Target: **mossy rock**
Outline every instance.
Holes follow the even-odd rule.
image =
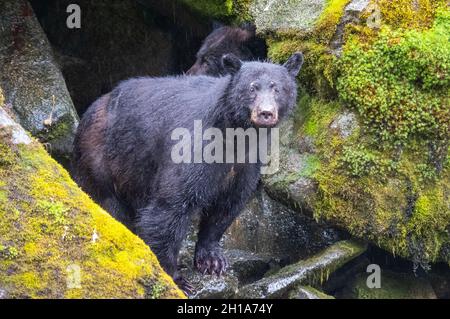
[[[340,298],[363,299],[438,299],[429,281],[423,278],[414,277],[414,274],[398,273],[387,271],[382,271],[381,276],[381,288],[369,288],[367,285],[367,274],[360,274],[353,280],[352,280],[344,290]]]
[[[155,256],[145,243],[105,212],[77,187],[65,170],[49,156],[45,149],[9,118],[4,110],[0,107],[0,297],[5,298],[183,298],[184,296],[171,279],[161,268]],[[24,133],[27,138],[18,140],[13,137]]]
[[[189,7],[195,12],[204,17],[218,19],[224,22],[242,22],[251,20],[250,6],[253,0],[177,0],[185,4]]]
[[[450,14],[446,1],[423,0],[419,1],[369,1],[366,9],[347,21],[350,1],[330,0],[314,27],[306,33],[278,32],[268,38],[269,54],[275,61],[282,61],[294,51],[303,50],[306,55],[305,65],[299,77],[301,89],[297,110],[291,122],[288,143],[281,143],[281,170],[276,174],[263,178],[266,189],[272,195],[302,212],[310,212],[316,219],[324,220],[348,230],[354,236],[368,240],[394,254],[403,256],[426,268],[430,262],[445,261],[450,264],[450,209],[449,205],[450,185],[449,163],[450,91],[450,51],[449,38]],[[368,22],[378,10],[381,15],[381,24],[376,28],[370,28]],[[343,41],[342,50],[338,53],[333,46],[339,31]]]
[[[299,286],[289,294],[289,299],[336,299],[332,296],[328,295],[321,291],[310,286]]]
[[[263,279],[242,287],[240,289],[237,296],[241,298],[263,299],[270,298],[284,298],[289,296],[289,293],[300,285],[310,285],[316,288],[329,279],[329,275],[366,251],[367,245],[363,243],[352,240],[338,242],[332,245],[308,259],[301,260],[296,263],[287,266],[274,273],[268,272]]]

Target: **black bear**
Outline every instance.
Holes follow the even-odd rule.
[[[201,213],[201,219],[194,259],[195,265],[200,272],[220,275],[227,267],[227,262],[220,251],[219,242],[223,234],[238,215],[257,187],[260,176],[261,162],[174,162],[173,150],[179,144],[174,137],[175,130],[182,128],[195,135],[195,121],[201,121],[203,131],[211,127],[225,134],[229,128],[253,129],[273,127],[290,112],[296,102],[297,88],[295,79],[303,63],[303,55],[297,52],[282,66],[270,63],[256,62],[243,62],[232,54],[222,57],[222,66],[228,75],[223,77],[187,76],[156,78],[136,78],[122,82],[109,94],[98,99],[83,116],[74,142],[73,173],[80,186],[117,219],[121,221],[145,241],[155,253],[164,269],[184,291],[189,292],[192,287],[177,273],[177,259],[181,244],[186,234],[193,213]],[[202,149],[207,144],[203,140]],[[195,152],[190,147],[187,152]]]
[[[267,55],[265,42],[256,36],[256,27],[250,24],[246,24],[240,27],[223,26],[216,29],[205,38],[201,47],[196,55],[196,62],[187,72],[188,75],[206,75],[217,76],[224,75],[226,72],[222,66],[221,60],[223,55],[232,53],[240,59],[244,61],[260,60],[264,60]]]

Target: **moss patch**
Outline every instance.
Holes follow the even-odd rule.
[[[179,0],[192,8],[196,12],[203,16],[216,19],[220,19],[224,21],[230,21],[241,22],[250,20],[249,8],[251,4],[251,0]]]
[[[396,32],[386,29],[382,31],[378,40],[369,48],[365,49],[357,43],[353,42],[348,43],[342,59],[339,64],[341,71],[337,87],[340,96],[344,102],[353,107],[363,116],[364,122],[383,141],[393,142],[397,145],[407,141],[411,138],[424,136],[429,139],[443,140],[448,139],[450,123],[450,98],[449,94],[450,76],[450,44],[448,31],[450,23],[450,15],[448,11],[440,11],[433,29],[420,32],[415,30]]]
[[[302,154],[305,164],[293,178],[282,181],[285,190],[295,190],[295,183],[302,174],[313,180],[319,190],[298,204],[313,211],[316,218],[327,220],[348,230],[352,235],[369,240],[391,252],[410,259],[426,268],[429,262],[448,259],[450,216],[449,198],[450,190],[449,162],[450,94],[450,82],[449,11],[445,0],[394,1],[386,0],[372,1],[381,12],[381,29],[370,29],[366,23],[372,12],[363,12],[359,23],[348,23],[343,30],[344,45],[341,58],[335,56],[330,45],[349,1],[331,0],[311,31],[284,30],[268,36],[269,57],[276,62],[285,61],[294,51],[304,51],[305,63],[298,79],[302,90],[295,116],[294,128],[297,140],[312,143],[308,150],[311,154]],[[345,138],[335,127],[338,118],[351,112],[356,122]],[[292,198],[299,198],[294,194],[286,194],[288,204]]]
[[[0,200],[0,285],[11,298],[143,298],[147,297],[180,298],[184,295],[178,290],[169,276],[162,271],[156,258],[143,242],[105,212],[77,187],[63,168],[48,156],[42,146],[35,142],[30,145],[19,145],[14,148],[2,139],[1,148],[10,160],[0,162],[1,195]]]

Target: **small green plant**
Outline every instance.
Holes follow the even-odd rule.
[[[0,258],[8,260],[12,260],[18,257],[19,256],[19,252],[16,247],[5,247],[1,245],[0,246]]]
[[[372,153],[360,146],[358,147],[348,147],[344,148],[341,160],[341,166],[347,170],[350,174],[355,177],[359,177],[373,173],[377,171],[378,167],[378,159],[376,155]]]
[[[151,288],[151,299],[157,299],[161,298],[161,297],[166,289],[161,283],[157,282]]]

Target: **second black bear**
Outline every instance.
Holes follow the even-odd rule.
[[[173,148],[177,144],[172,135],[177,128],[185,128],[190,132],[194,132],[194,121],[202,121],[203,129],[216,128],[225,134],[226,128],[248,128],[273,127],[290,112],[296,103],[297,89],[295,78],[303,64],[303,54],[295,53],[283,66],[259,62],[242,62],[233,55],[225,55],[222,60],[223,67],[229,75],[220,78],[204,76],[187,76],[156,78],[137,78],[122,82],[109,95],[102,97],[91,106],[82,118],[75,140],[73,161],[75,179],[97,202],[119,220],[123,222],[147,243],[155,253],[166,272],[171,275],[180,287],[188,293],[191,287],[177,272],[177,259],[181,244],[186,234],[193,213],[201,213],[201,220],[194,260],[195,265],[201,273],[220,274],[227,269],[227,262],[220,251],[219,242],[223,234],[238,215],[257,187],[260,176],[260,163],[174,163],[172,154]]]
[[[256,36],[256,27],[250,24],[247,24],[240,27],[223,26],[216,29],[205,38],[201,47],[196,55],[196,61],[192,67],[187,71],[187,75],[205,75],[216,76],[225,75],[226,71],[222,65],[222,56],[226,54],[233,54],[243,61],[264,60],[267,56],[265,41]]]

